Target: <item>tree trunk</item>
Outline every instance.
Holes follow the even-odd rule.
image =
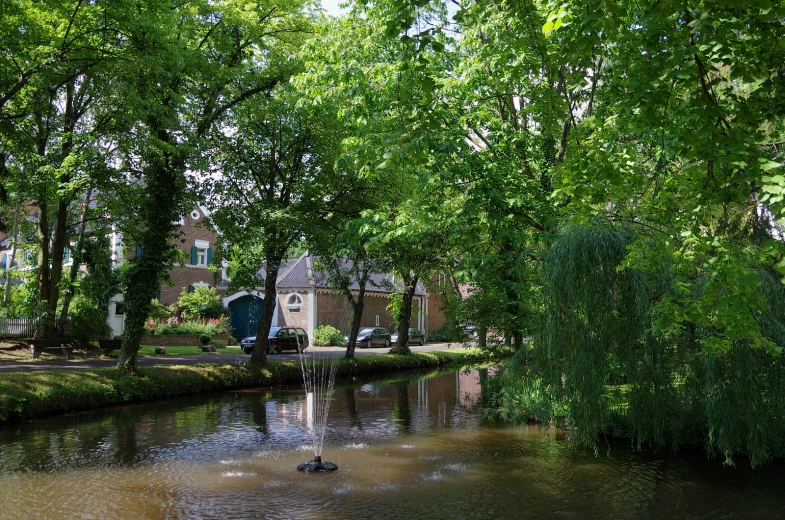
[[[185,168],[185,152],[174,148],[167,133],[158,129],[157,121],[152,120],[148,123],[157,137],[160,148],[158,157],[153,151],[149,166],[145,171],[146,196],[142,203],[141,213],[144,217],[144,228],[138,244],[142,249],[142,254],[132,260],[126,274],[125,307],[125,322],[122,344],[118,360],[117,369],[126,374],[135,374],[137,357],[145,322],[150,312],[152,299],[156,297],[161,282],[175,257],[174,234],[185,191],[185,180],[182,174]]]
[[[42,196],[38,204],[37,245],[38,249],[37,258],[37,273],[38,301],[48,309],[49,289],[49,272],[50,268],[49,257],[49,235],[48,212],[47,204]],[[36,317],[43,319],[43,328],[40,324],[36,333],[36,337],[48,337],[46,334],[48,321],[53,318],[44,313]],[[50,328],[50,333],[54,330]]]
[[[398,344],[391,348],[390,353],[405,355],[412,354],[408,344],[409,336],[408,331],[411,319],[413,297],[415,293],[417,284],[419,277],[414,274],[408,281],[405,275],[402,275],[402,280],[404,284],[403,300],[398,318]]]
[[[483,325],[479,327],[478,336],[478,345],[479,347],[483,347],[487,346],[487,327]]]
[[[68,203],[62,200],[58,203],[57,214],[51,251],[51,269],[49,272],[48,286],[49,290],[48,297],[47,318],[44,331],[44,337],[49,338],[53,338],[56,331],[56,318],[57,308],[60,292],[60,282],[62,277],[64,254],[68,236],[67,230]]]
[[[17,249],[18,237],[18,227],[20,218],[20,199],[18,199],[16,203],[12,236],[12,247],[10,257],[6,263],[6,276],[3,300],[4,304],[8,304],[10,298],[11,282],[11,270],[14,266]]]
[[[85,207],[81,217],[82,221],[80,227],[79,235],[73,252],[71,269],[69,279],[69,283],[64,295],[63,306],[57,325],[57,334],[63,336],[67,320],[70,306],[74,293],[75,284],[79,274],[84,253],[84,243],[86,228],[86,221],[89,210],[90,201],[92,194],[92,187],[87,194]]]
[[[345,359],[353,359],[356,347],[356,340],[360,329],[361,321],[364,309],[364,298],[369,272],[369,268],[364,261],[360,279],[358,281],[359,291],[356,301],[351,293],[350,287],[345,287],[344,289],[353,310],[352,324],[349,336],[349,343],[346,350]]]
[[[263,313],[258,326],[256,334],[256,341],[249,363],[257,365],[264,365],[266,361],[268,349],[268,337],[271,326],[275,308],[277,304],[277,278],[281,262],[281,258],[270,258],[269,255],[266,261],[266,270],[264,302],[264,306]]]

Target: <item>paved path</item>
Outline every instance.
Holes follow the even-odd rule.
[[[15,362],[0,365],[0,372],[25,372],[49,370],[70,370],[104,368],[110,368],[116,366],[118,360],[114,359],[74,359],[70,360],[30,361]],[[180,365],[210,363],[219,364],[245,363],[251,356],[244,354],[222,354],[212,355],[206,354],[204,355],[155,357],[151,356],[138,357],[137,365],[142,367],[166,365]],[[423,352],[463,348],[465,344],[457,343],[433,343],[422,346],[410,347],[415,352]],[[342,347],[311,347],[304,352],[308,353],[315,352],[323,355],[336,356],[342,356],[346,349]],[[356,348],[355,356],[385,353],[390,350],[386,348],[372,348],[364,349]],[[268,359],[287,359],[296,358],[296,353],[286,354],[268,355]]]

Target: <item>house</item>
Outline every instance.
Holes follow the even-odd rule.
[[[345,333],[349,331],[352,313],[351,305],[345,295],[334,291],[329,285],[327,275],[316,268],[314,256],[307,252],[297,258],[288,260],[279,271],[277,283],[277,303],[272,322],[273,326],[296,326],[304,328],[312,338],[315,327],[329,324]],[[396,321],[387,309],[391,294],[400,291],[400,283],[396,283],[395,275],[373,273],[366,288],[364,308],[361,327],[381,326],[391,331],[397,327]],[[224,297],[223,304],[232,310],[232,324],[237,338],[255,335],[263,307],[263,291],[255,290],[250,292],[242,291]],[[417,287],[414,298],[411,326],[429,333],[437,332],[444,324],[440,295],[428,292],[421,282]],[[351,289],[354,294],[359,293],[359,286],[355,283]],[[261,279],[266,276],[263,268],[259,273]]]
[[[180,219],[180,237],[174,241],[176,248],[183,252],[186,260],[182,265],[174,265],[169,274],[172,284],[163,284],[159,289],[159,301],[166,306],[176,302],[183,290],[199,286],[213,287],[226,277],[226,266],[224,262],[216,273],[210,268],[213,261],[213,254],[219,235],[203,223],[210,214],[209,210],[202,206],[194,206],[191,211]],[[113,228],[110,238],[112,260],[115,267],[122,265],[126,259],[143,253],[140,248],[124,243],[122,233]],[[123,294],[119,293],[110,300],[108,320],[113,336],[122,334],[124,322]]]

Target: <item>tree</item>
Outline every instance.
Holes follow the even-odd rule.
[[[222,232],[226,243],[243,251],[232,281],[232,287],[250,289],[264,283],[264,308],[256,336],[257,340],[250,362],[254,364],[266,363],[267,339],[277,299],[276,284],[279,270],[289,251],[308,231],[308,227],[327,215],[340,183],[334,171],[334,158],[340,134],[334,123],[334,113],[323,108],[317,111],[310,106],[298,102],[300,95],[291,85],[281,85],[262,102],[237,112],[236,129],[226,142],[217,158],[222,176],[214,181],[211,203],[213,210],[212,221]],[[265,271],[258,272],[262,264]]]
[[[101,185],[103,143],[95,138],[104,135],[111,119],[103,117],[98,107],[105,98],[106,81],[117,49],[116,29],[101,12],[103,8],[92,3],[78,2],[48,2],[38,5],[19,3],[2,7],[9,10],[0,27],[0,39],[7,40],[10,51],[0,61],[0,69],[9,72],[0,83],[0,151],[4,186],[11,182],[10,175],[20,176],[14,182],[17,197],[32,201],[37,211],[37,275],[38,295],[42,304],[43,336],[54,336],[63,270],[63,256],[75,231],[79,199],[87,190]],[[0,187],[0,200],[5,198],[4,188]]]
[[[125,372],[134,372],[139,344],[152,299],[176,255],[172,242],[179,217],[184,211],[186,199],[186,171],[206,169],[200,152],[210,149],[224,138],[221,129],[238,124],[229,120],[262,94],[269,92],[286,74],[288,55],[297,45],[308,23],[302,9],[306,2],[282,0],[263,5],[234,2],[216,3],[204,1],[185,2],[174,6],[167,2],[148,2],[127,13],[129,64],[120,80],[132,108],[133,140],[124,143],[126,163],[140,181],[136,231],[126,228],[126,235],[142,248],[142,254],[131,262],[125,280],[126,320],[118,367]]]

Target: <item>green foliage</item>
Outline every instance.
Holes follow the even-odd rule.
[[[316,346],[343,346],[344,342],[344,335],[337,329],[329,325],[321,325],[314,329],[312,344]]]
[[[176,305],[171,308],[173,306],[166,306],[162,305],[158,299],[154,299],[151,303],[150,308],[150,312],[148,318],[155,320],[165,320],[171,317],[176,313],[177,307]]]
[[[212,340],[212,339],[211,335],[207,334],[201,334],[199,337],[199,343],[202,345],[209,345]]]
[[[193,292],[189,292],[184,288],[176,304],[180,315],[183,319],[188,320],[219,318],[230,315],[230,311],[224,307],[220,296],[216,293],[216,289],[212,287],[195,286]]]
[[[70,316],[71,318],[68,335],[81,347],[87,347],[95,340],[108,338],[111,334],[111,329],[108,325],[106,319],[107,310],[97,306],[96,302],[83,295],[76,295],[72,302]]]
[[[658,271],[644,271],[622,266],[636,235],[629,227],[601,223],[591,226],[572,226],[561,232],[549,251],[545,265],[546,323],[527,359],[520,354],[509,363],[496,391],[498,417],[520,420],[532,416],[544,421],[567,422],[572,426],[571,439],[579,446],[596,450],[600,432],[623,432],[641,445],[677,447],[684,444],[702,443],[710,454],[720,453],[730,461],[735,454],[749,455],[752,465],[785,455],[785,403],[782,399],[785,376],[785,359],[748,339],[758,334],[778,346],[785,344],[784,313],[785,289],[768,271],[756,271],[766,305],[745,339],[731,340],[721,353],[707,349],[705,339],[715,337],[722,324],[690,320],[680,328],[657,328],[656,323],[663,318],[655,311],[663,301],[700,300],[710,284],[702,276],[676,279],[668,264],[660,265]],[[686,294],[679,292],[686,283],[693,289]]]
[[[37,317],[43,314],[43,310],[37,296],[37,285],[35,277],[31,276],[24,280],[22,284],[16,285],[12,285],[9,301],[2,308],[3,316],[11,318],[24,318]]]
[[[389,296],[389,301],[385,309],[390,315],[397,319],[400,316],[403,303],[403,296],[399,293],[391,293]]]

